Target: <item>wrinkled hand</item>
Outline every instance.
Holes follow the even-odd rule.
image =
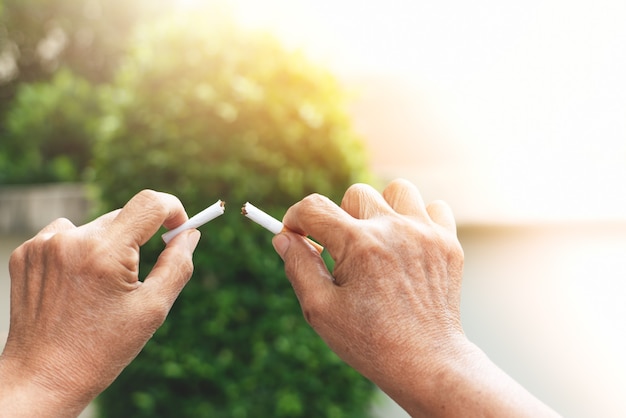
[[[417,189],[409,182],[399,180],[390,184],[381,195],[369,186],[358,184],[348,189],[339,207],[320,195],[311,195],[290,208],[284,218],[285,226],[296,233],[276,236],[274,244],[285,260],[285,267],[308,322],[340,357],[367,377],[384,386],[386,376],[393,376],[417,362],[430,359],[443,344],[462,333],[460,321],[460,295],[463,260],[463,253],[456,236],[454,219],[448,206],[439,201],[426,207]],[[325,246],[336,263],[332,275],[326,269],[321,258],[315,255],[297,235],[310,235]]]
[[[283,221],[288,230],[275,237],[272,243],[285,262],[286,273],[300,302],[306,320],[341,358],[380,387],[413,416],[446,417],[471,416],[547,417],[557,416],[491,362],[485,354],[464,336],[460,318],[460,297],[464,254],[456,235],[455,221],[449,207],[441,201],[426,206],[415,186],[404,180],[395,180],[380,194],[369,186],[358,184],[347,189],[340,207],[320,195],[311,195],[288,209]],[[302,237],[309,235],[325,246],[336,263],[331,275],[321,257]]]
[[[7,390],[7,382],[11,382],[11,389],[33,403],[50,406],[40,415],[29,413],[25,416],[69,416],[77,414],[92,399],[112,382],[122,370],[138,353],[164,320],[177,296],[193,272],[192,255],[200,235],[194,230],[179,234],[165,249],[144,282],[138,280],[139,248],[163,225],[170,229],[184,222],[187,216],[180,201],[172,195],[150,191],[143,191],[130,200],[123,209],[109,213],[84,226],[76,227],[67,220],[59,218],[13,252],[10,260],[11,290],[11,319],[9,336],[0,363],[0,375],[5,383],[0,390]],[[25,411],[19,408],[19,396],[13,402],[16,417]]]

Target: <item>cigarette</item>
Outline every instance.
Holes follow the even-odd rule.
[[[246,201],[242,208],[242,214],[271,232],[276,235],[283,231],[288,230],[283,223]],[[309,238],[306,238],[320,254],[324,251],[324,247]]]
[[[196,228],[207,223],[223,214],[225,210],[225,201],[218,200],[217,202],[198,213],[179,226],[163,234],[162,237],[163,241],[167,244],[176,236],[180,233],[186,230]]]

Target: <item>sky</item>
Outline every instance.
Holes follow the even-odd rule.
[[[626,178],[626,2],[615,0],[584,1],[542,0],[503,2],[494,0],[425,2],[405,0],[380,1],[280,0],[230,0],[239,21],[252,28],[266,28],[279,36],[288,46],[305,50],[313,59],[333,69],[359,97],[354,105],[356,126],[368,140],[376,145],[385,141],[388,155],[373,155],[375,170],[389,177],[402,175],[418,183],[427,198],[443,198],[452,204],[457,216],[470,222],[587,219],[626,219],[626,195],[622,188]],[[191,8],[194,0],[180,1]]]

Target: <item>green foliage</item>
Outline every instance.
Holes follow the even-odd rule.
[[[0,0],[0,51],[12,51],[18,68],[17,82],[30,82],[48,79],[59,67],[67,67],[80,76],[93,82],[108,82],[120,59],[125,53],[126,44],[137,22],[167,12],[166,8],[176,0]]]
[[[109,83],[138,20],[167,12],[161,8],[175,0],[0,0],[0,183],[49,182],[80,179],[91,151],[92,141],[86,134],[91,124],[96,98],[86,93],[90,84]],[[68,70],[81,79],[69,75]]]
[[[5,115],[13,105],[18,89],[24,84],[50,81],[59,70],[65,68],[93,84],[109,83],[125,53],[129,38],[139,21],[152,19],[157,16],[169,14],[177,0],[0,0],[0,139],[5,140]],[[10,160],[10,156],[0,155],[0,160]]]
[[[41,83],[25,84],[20,87],[15,102],[8,115],[3,138],[0,142],[0,183],[54,182],[65,181],[81,181],[91,161],[96,122],[99,115],[97,92],[89,83],[75,76],[68,71],[59,71],[49,83]]]
[[[204,234],[194,256],[195,272],[163,325],[142,352],[100,398],[102,416],[165,417],[366,417],[373,388],[370,383],[340,361],[305,323],[297,301],[284,274],[282,263],[271,247],[271,234],[239,214],[239,207],[248,200],[279,218],[289,206],[311,192],[320,192],[337,201],[350,183],[366,180],[365,157],[360,141],[355,137],[346,114],[341,90],[331,74],[311,64],[299,53],[287,51],[272,38],[262,34],[241,32],[217,15],[214,21],[168,20],[141,30],[114,83],[104,96],[105,115],[96,147],[96,182],[100,186],[106,211],[121,206],[140,189],[150,188],[173,193],[181,199],[191,216],[219,198],[227,202],[226,214],[200,229]],[[142,275],[153,265],[163,246],[157,236],[142,248]]]

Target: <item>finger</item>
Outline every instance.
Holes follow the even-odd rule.
[[[315,329],[317,325],[318,313],[327,311],[325,307],[331,301],[332,293],[335,289],[332,277],[319,254],[302,236],[292,232],[286,231],[273,237],[273,244],[284,262],[286,275],[292,286],[301,306],[305,319]]]
[[[363,184],[354,184],[346,191],[341,203],[341,208],[356,219],[368,219],[377,216],[391,213],[391,208],[379,192],[369,185]]]
[[[453,213],[450,207],[445,202],[441,201],[435,201],[428,205],[427,210],[430,217],[432,221],[440,225],[456,235],[456,224]]]
[[[416,217],[422,220],[428,219],[428,216],[424,202],[420,193],[416,186],[412,183],[403,179],[396,179],[389,184],[383,191],[383,197],[394,210],[398,213],[404,215]]]
[[[357,220],[327,198],[318,194],[312,194],[290,207],[283,218],[283,223],[287,229],[304,236],[310,236],[323,245],[335,260],[343,254],[346,243],[350,241],[350,236],[359,230]]]
[[[185,231],[178,235],[170,241],[157,260],[153,268],[144,281],[143,285],[152,293],[158,302],[168,310],[189,280],[193,272],[193,253],[197,245],[200,238],[200,232],[194,229]]]
[[[133,197],[122,209],[112,223],[111,227],[117,237],[126,237],[126,242],[133,244],[142,245],[155,234],[162,225],[169,229],[172,229],[185,222],[188,218],[183,206],[179,199],[170,194],[158,192],[151,190],[144,190]]]

